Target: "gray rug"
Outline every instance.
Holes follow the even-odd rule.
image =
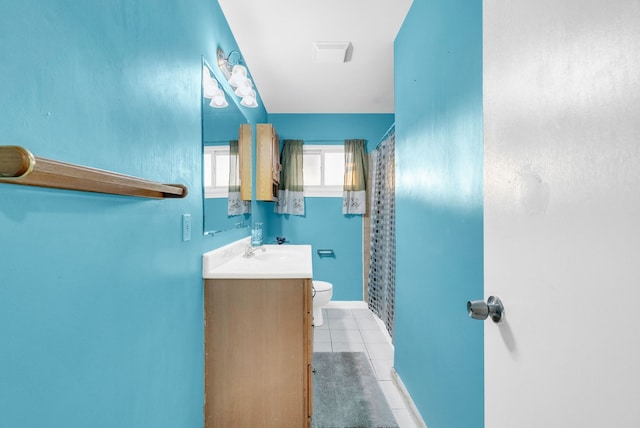
[[[359,352],[316,352],[313,356],[313,365],[315,372],[313,379],[313,405],[312,428],[398,428],[397,423],[388,405],[365,353]]]

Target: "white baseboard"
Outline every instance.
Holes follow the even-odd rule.
[[[395,348],[391,337],[386,328],[386,326],[384,322],[374,313],[373,312],[373,316],[378,325],[380,330],[383,334],[388,342],[394,350],[395,353]]]
[[[396,386],[406,404],[409,411],[414,421],[419,428],[427,428],[426,424],[412,399],[410,395],[397,372],[396,373],[395,368],[391,368],[391,376],[392,380]]]
[[[361,308],[367,309],[368,307],[366,302],[362,301],[331,301],[323,308],[328,308],[351,309],[363,309]]]

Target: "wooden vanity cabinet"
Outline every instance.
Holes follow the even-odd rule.
[[[245,427],[260,428],[295,428],[310,427],[312,410],[312,314],[311,279],[206,279],[204,284],[205,310],[205,428]]]
[[[279,138],[272,124],[256,124],[256,199],[263,201],[277,201],[278,197],[278,189],[280,181],[280,173],[281,167],[279,159]]]
[[[240,175],[240,199],[243,200],[248,201],[252,200],[252,142],[251,125],[247,124],[240,124],[238,151]]]

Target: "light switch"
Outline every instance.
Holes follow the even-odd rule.
[[[187,241],[191,240],[191,214],[183,214],[182,217],[182,222],[183,230],[182,237],[183,241]]]

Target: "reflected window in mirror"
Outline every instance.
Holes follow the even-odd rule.
[[[229,191],[229,173],[230,169],[229,146],[205,146],[203,163],[204,173],[205,198],[227,198]]]
[[[236,216],[250,213],[251,206],[250,201],[243,201],[240,197],[240,162],[238,148],[238,140],[231,140],[228,145],[205,145],[204,150],[203,167],[205,191],[205,199],[210,198],[227,198],[227,216]]]

